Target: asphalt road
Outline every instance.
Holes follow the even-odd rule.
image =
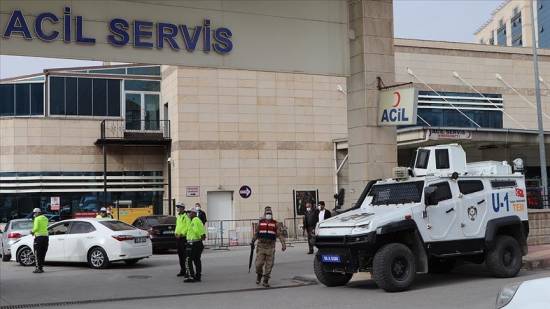
[[[14,308],[13,305],[58,303],[60,308],[183,308],[317,308],[494,308],[496,293],[505,283],[550,276],[550,269],[538,271],[522,271],[519,277],[510,279],[496,279],[489,276],[482,266],[474,265],[461,266],[448,275],[420,275],[411,291],[399,293],[386,293],[377,287],[367,274],[357,275],[347,287],[329,288],[322,285],[292,280],[296,276],[312,277],[312,256],[305,254],[306,249],[303,244],[290,248],[284,254],[278,249],[271,290],[255,286],[253,273],[247,273],[248,250],[244,248],[221,251],[209,250],[203,256],[204,273],[202,283],[185,283],[174,275],[178,272],[177,256],[173,254],[157,255],[132,267],[121,264],[106,270],[92,270],[83,265],[54,264],[46,266],[44,274],[32,274],[32,268],[26,268],[12,262],[0,264],[0,308]]]

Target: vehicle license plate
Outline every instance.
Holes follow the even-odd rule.
[[[173,235],[174,233],[174,231],[172,230],[167,230],[162,232],[164,233],[162,234],[169,235]]]
[[[147,237],[136,237],[135,239],[135,243],[142,243],[146,242]]]
[[[336,255],[321,255],[322,262],[327,263],[340,263],[341,261],[340,256]]]

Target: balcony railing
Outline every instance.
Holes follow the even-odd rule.
[[[101,122],[100,129],[100,137],[99,141],[105,142],[109,141],[142,142],[159,142],[170,141],[170,124],[169,120],[116,120],[106,119]]]

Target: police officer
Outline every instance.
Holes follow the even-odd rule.
[[[186,267],[190,277],[183,282],[200,282],[202,269],[201,256],[204,248],[203,241],[206,237],[205,229],[203,224],[201,220],[198,216],[198,211],[189,211],[190,224],[187,233],[187,260]]]
[[[33,223],[33,228],[31,234],[34,235],[34,249],[36,261],[36,268],[32,273],[43,273],[43,267],[44,261],[48,248],[49,242],[48,231],[47,229],[48,225],[48,221],[47,217],[43,215],[40,208],[33,208],[33,215],[34,216]]]
[[[274,261],[276,239],[279,238],[282,246],[282,250],[286,251],[286,245],[277,223],[273,218],[271,207],[267,206],[264,210],[264,217],[259,222],[257,230],[252,240],[251,245],[253,245],[258,240],[256,255],[256,260],[255,264],[257,277],[256,284],[260,284],[263,276],[262,286],[269,287],[269,280]]]
[[[105,207],[101,207],[100,211],[99,212],[96,216],[96,218],[100,219],[103,218],[108,218],[107,213],[107,209]]]
[[[189,276],[186,270],[186,259],[187,241],[186,237],[189,226],[191,221],[185,212],[185,204],[177,204],[176,206],[178,213],[176,221],[175,235],[180,268],[180,272],[176,275],[179,277],[184,276],[182,277],[188,278]]]

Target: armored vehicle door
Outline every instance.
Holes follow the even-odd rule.
[[[457,182],[461,197],[460,200],[461,202],[459,218],[463,235],[467,237],[484,237],[485,232],[484,221],[485,223],[488,212],[488,204],[486,191],[484,189],[484,184],[482,180],[476,179],[478,180],[458,180]]]
[[[430,198],[433,205],[426,206],[426,223],[427,233],[432,241],[443,240],[449,240],[458,238],[463,236],[457,234],[458,205],[456,191],[453,195],[453,190],[452,186],[456,186],[456,184],[445,181],[437,181],[428,186],[437,188]]]

